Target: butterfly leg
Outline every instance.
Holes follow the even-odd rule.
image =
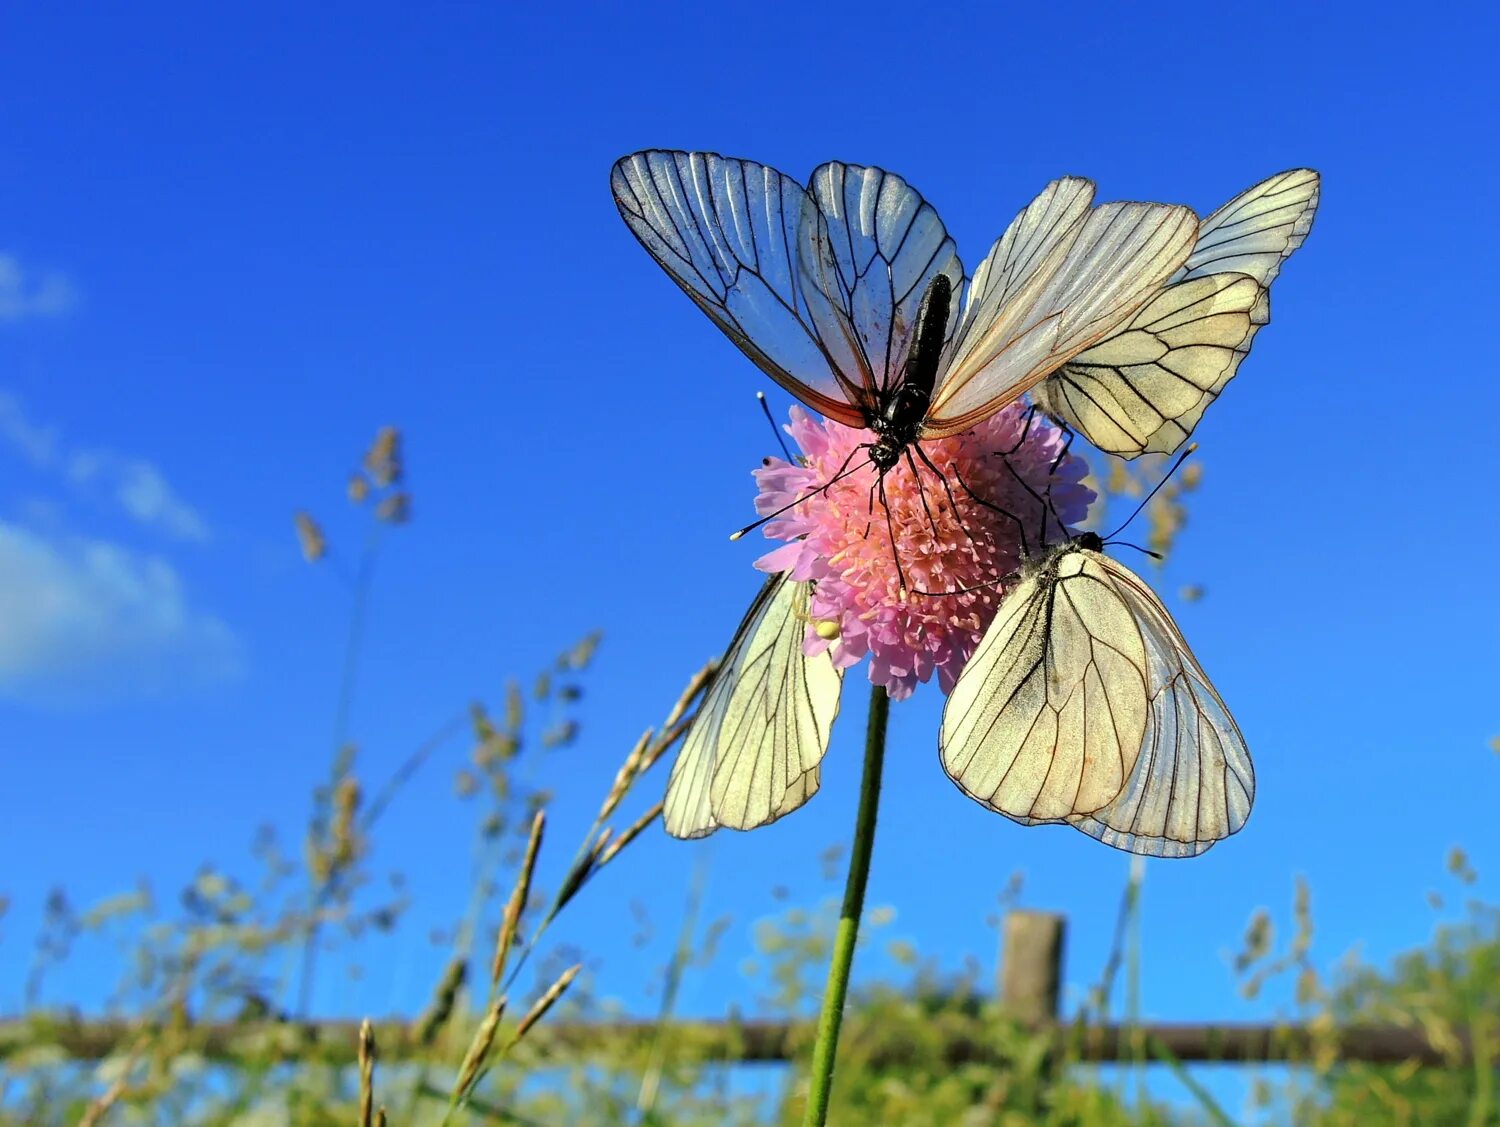
[[[1034,405],[1030,405],[1024,414],[1024,425],[1022,431],[1011,447],[1003,451],[993,452],[1006,457],[1017,452],[1026,441],[1029,436],[1030,431],[1039,409]]]
[[[1068,456],[1071,445],[1075,437],[1075,431],[1065,422],[1055,419],[1064,436],[1063,445],[1051,466],[1049,472],[1055,474],[1062,461]]]
[[[925,515],[935,536],[940,536],[940,530],[928,502],[920,473],[911,452],[912,447],[908,446],[905,451],[905,457],[912,474]],[[938,478],[942,480],[940,473]]]
[[[905,602],[908,595],[908,588],[897,545],[897,539],[884,485],[885,473],[881,472],[878,476],[876,485],[878,490],[879,500],[885,512],[886,520],[894,562],[898,579],[898,590],[900,601]]]
[[[1008,510],[975,493],[963,478],[956,463],[950,465],[950,469],[962,489],[975,503],[1004,517],[1015,524],[1022,543],[1022,557],[1027,559],[1031,554],[1024,521]],[[1005,463],[1009,469],[1010,464],[1007,458]],[[1026,482],[1022,481],[1024,487]]]
[[[957,501],[946,476],[935,464],[919,444],[913,443],[917,455],[942,485],[950,510],[953,514],[955,520],[968,538],[971,544],[975,543],[974,537],[963,520]],[[912,466],[913,472],[920,479],[915,466]],[[908,459],[912,455],[908,447]]]

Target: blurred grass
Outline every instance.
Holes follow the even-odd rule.
[[[141,886],[80,909],[59,889],[49,899],[28,961],[8,951],[7,972],[20,975],[25,1011],[0,1043],[0,1124],[273,1125],[478,1123],[640,1125],[792,1124],[801,1121],[806,1045],[790,1065],[716,1063],[688,1025],[670,1025],[684,980],[716,969],[717,945],[734,920],[698,920],[707,867],[696,875],[666,967],[656,1032],[566,1060],[546,1037],[546,1021],[610,1017],[574,954],[544,946],[549,926],[655,818],[663,771],[640,794],[636,785],[675,745],[706,673],[697,674],[672,712],[626,755],[556,889],[535,882],[537,854],[557,848],[544,828],[555,797],[534,783],[536,764],[577,741],[579,703],[599,638],[584,638],[497,700],[454,708],[388,778],[371,788],[347,723],[357,684],[364,608],[384,536],[413,519],[398,431],[384,429],[349,482],[348,499],[366,525],[352,570],[314,516],[299,511],[294,524],[305,559],[339,577],[351,594],[350,632],[338,690],[328,780],[316,788],[299,861],[267,829],[251,845],[251,877],[206,867],[170,899]],[[1133,1032],[1128,1062],[1109,1070],[1081,1062],[1076,1041],[1042,1036],[1014,1022],[981,987],[977,961],[957,978],[924,961],[912,941],[880,939],[892,909],[870,909],[863,943],[883,943],[907,979],[862,987],[852,999],[830,1114],[833,1124],[970,1125],[1125,1125],[1254,1122],[1304,1124],[1500,1124],[1500,910],[1476,895],[1478,876],[1459,850],[1447,860],[1458,908],[1424,945],[1385,969],[1349,962],[1327,969],[1313,958],[1313,892],[1303,883],[1294,890],[1291,932],[1280,946],[1269,911],[1253,915],[1234,963],[1245,997],[1262,997],[1277,982],[1292,996],[1292,1019],[1315,1031],[1291,1066],[1246,1067],[1253,1107],[1223,1108],[1198,1073],[1141,1030],[1140,868],[1123,891],[1114,948],[1079,1015],[1081,1025],[1108,1019],[1123,981],[1123,1018]],[[338,1052],[299,1038],[319,971],[316,953],[402,927],[411,894],[400,874],[374,868],[372,844],[383,815],[412,779],[438,761],[454,772],[454,800],[473,822],[475,865],[469,899],[445,953],[434,953],[427,1010],[350,1035]],[[835,900],[778,888],[781,915],[755,924],[756,958],[738,970],[759,985],[757,1007],[764,1018],[805,1018],[817,1001],[837,913]],[[103,1012],[130,1029],[102,1061],[69,1061],[50,1032],[75,1017],[42,1006],[45,984],[86,938],[104,938],[118,955],[120,979]],[[1370,1065],[1338,1058],[1337,1029],[1355,1023],[1390,1023],[1419,1030],[1448,1054],[1440,1065]],[[1187,521],[1183,498],[1200,480],[1194,465],[1152,502],[1149,546],[1164,552]],[[193,1026],[212,1021],[244,1024],[247,1040],[230,1064],[195,1049]],[[951,1063],[953,1042],[994,1046],[1002,1063]],[[1119,469],[1110,485],[1118,498],[1141,496],[1143,479]],[[1016,878],[999,895],[1003,907],[1020,896]],[[467,733],[469,748],[459,763],[451,753]],[[285,1038],[264,1034],[278,1020]]]

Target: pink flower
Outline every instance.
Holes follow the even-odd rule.
[[[800,465],[773,458],[754,473],[758,486],[757,511],[764,515],[807,497],[765,526],[766,536],[788,542],[755,562],[760,570],[816,581],[804,651],[810,655],[828,649],[836,636],[835,663],[846,668],[871,654],[870,679],[901,700],[936,673],[944,693],[950,691],[991,621],[1007,588],[999,581],[1015,572],[1026,551],[1038,551],[1044,539],[1053,544],[1084,517],[1095,495],[1082,481],[1088,469],[1082,459],[1069,454],[1054,467],[1064,444],[1059,429],[1015,403],[957,437],[921,442],[920,450],[942,474],[934,473],[913,450],[918,475],[905,458],[884,476],[882,506],[876,469],[868,464],[809,497],[847,465],[858,466],[866,457],[857,447],[874,440],[872,433],[817,419],[794,405],[787,430],[804,452]]]

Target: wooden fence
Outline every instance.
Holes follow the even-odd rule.
[[[1422,1030],[1397,1026],[1361,1026],[1322,1030],[1294,1024],[1205,1023],[1075,1024],[1057,1018],[1066,923],[1060,915],[1016,911],[1005,920],[1000,996],[1005,1010],[1031,1032],[1052,1037],[1074,1059],[1093,1062],[1171,1058],[1185,1062],[1256,1062],[1301,1061],[1332,1051],[1341,1060],[1380,1063],[1456,1064],[1472,1060],[1472,1047],[1463,1031],[1439,1040]],[[341,1064],[355,1061],[358,1021],[281,1022],[186,1023],[170,1031],[173,1045],[215,1061],[286,1059]],[[702,1061],[777,1062],[798,1058],[811,1041],[811,1023],[763,1021],[678,1021],[672,1023],[671,1039]],[[137,1022],[36,1017],[0,1021],[0,1062],[26,1049],[50,1046],[74,1060],[96,1060],[125,1051],[144,1032]],[[527,1037],[543,1057],[569,1058],[649,1046],[659,1035],[656,1022],[634,1021],[546,1021]],[[419,1035],[414,1022],[375,1023],[376,1039],[386,1060],[418,1060],[441,1055]],[[972,1036],[953,1030],[944,1049],[947,1063],[1005,1063],[1005,1046],[988,1043],[977,1029]],[[874,1047],[871,1066],[898,1065],[911,1056],[911,1047],[889,1040]]]

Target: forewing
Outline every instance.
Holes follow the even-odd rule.
[[[1286,259],[1301,245],[1313,224],[1321,186],[1319,174],[1311,169],[1292,169],[1267,178],[1229,201],[1201,222],[1195,247],[1173,282],[1227,272],[1246,274],[1268,288]]]
[[[1023,297],[1040,289],[1057,273],[1090,210],[1094,191],[1093,182],[1074,176],[1052,181],[1011,223],[973,274],[967,290],[963,310],[944,356],[943,371],[973,367],[979,357],[997,354],[1031,327],[1019,319],[1026,307]]]
[[[947,274],[954,296],[962,289],[963,271],[954,244],[933,207],[900,177],[878,168],[828,162],[814,170],[808,190],[821,216],[802,225],[799,260],[807,276],[801,285],[821,340],[842,372],[859,372],[867,402],[873,406],[902,375],[912,338],[918,306],[933,276]]]
[[[822,217],[801,184],[767,166],[710,153],[651,150],[624,157],[615,164],[611,177],[612,192],[625,223],[668,274],[764,372],[813,409],[848,426],[863,426],[863,415],[858,406],[865,391],[856,369],[842,370],[823,343],[801,288],[806,271],[799,266],[798,240],[817,244]]]
[[[1109,805],[1072,821],[1077,828],[1110,845],[1136,853],[1166,857],[1194,857],[1243,827],[1249,815],[1255,792],[1254,772],[1244,739],[1225,704],[1204,673],[1167,610],[1144,582],[1117,561],[1091,552],[1137,623],[1146,648],[1150,711],[1143,745],[1122,791]]]
[[[1066,423],[1101,450],[1129,459],[1144,453],[1170,453],[1186,440],[1207,408],[1233,378],[1257,328],[1255,313],[1263,304],[1264,286],[1242,274],[1215,274],[1169,286],[1144,306],[1121,332],[1077,356],[1033,389],[1033,402],[1051,416]]]
[[[1025,824],[1064,821],[1095,812],[1114,801],[1134,769],[1147,724],[1146,650],[1131,614],[1095,555],[1069,545],[1058,549],[1007,594],[992,625],[962,673],[945,706],[940,738],[942,765],[961,790],[988,807]]]
[[[962,340],[953,348],[924,425],[924,437],[940,437],[964,431],[1025,393],[1067,361],[1102,340],[1131,318],[1183,263],[1193,243],[1198,223],[1191,210],[1173,205],[1121,202],[1095,207],[1070,229],[1037,247],[1041,255],[1033,269],[1015,272],[1016,283],[994,284],[988,276],[999,267],[984,269],[983,284],[995,293],[973,307],[973,323],[966,312]],[[1064,224],[1077,204],[1079,188],[1063,189],[1038,213]],[[1002,238],[990,257],[1001,253]],[[1016,222],[1025,226],[1027,211]]]
[[[819,787],[819,768],[839,706],[842,675],[827,652],[811,657],[803,655],[810,587],[781,575],[769,577],[737,630],[687,732],[668,783],[663,815],[667,833],[684,838],[703,837],[721,826],[746,830],[775,820],[802,805]]]

